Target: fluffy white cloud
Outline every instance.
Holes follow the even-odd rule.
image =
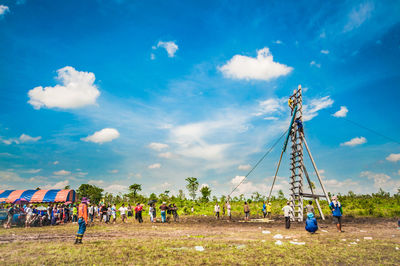
[[[374,181],[374,186],[377,188],[383,188],[387,187],[387,184],[391,178],[391,177],[383,173],[376,173],[368,171],[364,171],[359,175],[362,177],[366,177],[369,179]]]
[[[282,44],[282,41],[281,40],[277,40],[272,43],[278,44]]]
[[[53,164],[55,165],[59,164],[59,161],[54,161]]]
[[[116,129],[112,128],[105,128],[101,130],[96,132],[92,135],[90,135],[86,137],[81,139],[82,140],[86,142],[92,142],[101,144],[107,142],[109,142],[119,137],[120,135],[118,131]]]
[[[178,46],[175,42],[171,41],[166,42],[162,41],[159,41],[157,45],[157,48],[161,47],[165,49],[167,52],[169,57],[174,57],[177,50],[178,50]]]
[[[359,27],[370,17],[371,17],[372,12],[374,9],[374,4],[371,2],[361,3],[357,8],[355,8],[351,11],[349,15],[348,22],[345,26],[344,28],[344,32],[347,32]]]
[[[9,7],[4,5],[0,5],[0,18],[2,16],[7,12],[9,12]]]
[[[251,167],[251,165],[249,164],[245,165],[240,165],[238,166],[238,170],[249,170]]]
[[[25,173],[34,174],[38,173],[43,169],[29,169],[31,170],[26,170]]]
[[[269,50],[270,49],[266,47],[262,49],[257,51],[257,56],[256,58],[240,55],[236,55],[231,58],[226,64],[218,68],[222,73],[225,77],[234,79],[255,80],[261,80],[268,81],[274,78],[287,75],[291,72],[293,68],[273,61],[273,57]]]
[[[117,193],[121,193],[119,192],[123,193],[128,191],[128,187],[124,185],[117,184],[114,184],[110,185],[104,188],[104,191],[107,192],[116,194]]]
[[[363,144],[367,142],[367,139],[364,137],[356,137],[346,142],[339,144],[342,146],[349,146],[351,147]]]
[[[390,154],[387,158],[386,156],[386,160],[393,162],[396,162],[400,160],[400,153],[396,154]]]
[[[61,171],[56,171],[52,173],[55,175],[61,175],[62,176],[71,174],[71,172],[69,171],[63,170],[59,170]]]
[[[348,112],[348,110],[346,106],[341,106],[340,109],[341,110],[339,110],[332,115],[335,117],[346,117]]]
[[[24,134],[22,134],[19,138],[20,142],[24,143],[27,142],[35,142],[41,139],[41,136],[36,137],[32,137],[28,135]]]
[[[115,174],[119,172],[119,170],[117,169],[112,169],[114,170],[110,170],[109,173]]]
[[[318,111],[331,107],[334,102],[330,97],[331,96],[325,96],[325,97],[313,99],[307,104],[302,107],[304,107],[303,114],[303,121],[308,121],[318,115]]]
[[[156,164],[152,164],[147,167],[150,169],[157,169],[161,168],[161,164],[159,163],[154,163]]]
[[[264,115],[270,115],[284,110],[283,103],[281,100],[275,98],[271,98],[264,101],[261,101],[259,104],[260,109],[258,113],[256,114],[257,116]]]
[[[101,186],[104,185],[105,182],[102,180],[90,180],[89,179],[88,184],[97,186]]]
[[[314,60],[310,62],[310,66],[314,66],[318,68],[322,67],[320,66],[322,65],[318,63],[317,64]]]
[[[166,153],[161,153],[158,155],[159,157],[168,159],[172,157],[172,153],[170,152],[164,152]]]
[[[30,99],[28,102],[36,109],[40,109],[41,107],[54,108],[60,108],[64,109],[77,108],[95,104],[100,93],[95,84],[94,86],[95,77],[94,73],[89,72],[77,71],[73,67],[67,66],[58,70],[57,71],[58,75],[57,79],[60,81],[61,85],[57,85],[53,87],[41,87],[43,86],[36,87],[28,92],[28,95]]]
[[[149,148],[153,149],[154,150],[160,151],[161,150],[170,147],[166,144],[162,143],[159,143],[153,142],[149,144]]]
[[[329,50],[321,50],[320,52],[323,54],[329,54]]]
[[[233,194],[234,195],[238,195],[243,194],[248,196],[249,195],[255,192],[259,192],[264,193],[268,189],[266,185],[264,184],[254,184],[253,182],[249,181],[245,181],[239,185]],[[232,179],[230,183],[233,185],[232,189],[238,185],[245,177],[243,176],[236,176],[236,177]],[[281,189],[278,186],[277,190]]]
[[[45,189],[64,189],[65,187],[65,186],[69,185],[69,180],[64,180],[52,185],[50,184],[46,185],[40,188]]]

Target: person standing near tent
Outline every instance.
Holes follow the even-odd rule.
[[[290,217],[292,210],[292,208],[290,206],[290,201],[288,201],[286,207],[285,205],[282,209],[284,213],[285,221],[285,227],[286,229],[290,229]]]
[[[329,206],[332,212],[334,224],[335,222],[337,227],[338,232],[342,232],[341,225],[342,227],[342,208],[341,204],[338,200],[336,196],[332,196],[332,201]]]
[[[86,230],[86,227],[88,223],[88,209],[87,205],[89,201],[90,200],[85,197],[83,197],[78,207],[78,222],[79,228],[76,237],[75,244],[82,244],[82,239],[84,234]]]
[[[8,216],[6,227],[7,229],[11,228],[13,218],[15,211],[15,209],[13,205],[11,204],[7,211],[7,216]]]

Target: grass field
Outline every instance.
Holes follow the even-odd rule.
[[[321,223],[318,234],[311,235],[305,232],[303,224],[294,224],[290,230],[284,229],[283,221],[279,219],[269,223],[245,223],[238,220],[229,223],[226,219],[216,221],[211,217],[202,217],[183,217],[180,223],[152,224],[146,221],[141,225],[131,220],[126,224],[106,225],[97,223],[87,229],[83,245],[73,245],[77,225],[70,224],[53,227],[0,229],[0,262],[4,265],[39,265],[72,264],[95,265],[123,264],[138,265],[205,265],[210,264],[239,265],[284,264],[311,265],[318,264],[322,265],[333,264],[373,265],[380,264],[398,265],[400,261],[400,230],[397,229],[395,220],[370,218],[345,220],[343,233],[337,233],[333,224],[328,221]],[[274,236],[278,234],[283,235],[282,244],[276,246]],[[205,251],[196,251],[195,246],[202,246]],[[304,243],[300,246],[289,242]],[[262,233],[267,230],[271,233]]]

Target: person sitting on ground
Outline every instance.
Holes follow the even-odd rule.
[[[121,218],[123,223],[127,223],[126,222],[125,220],[127,219],[126,213],[128,210],[129,209],[125,207],[125,204],[121,204],[123,205],[118,209],[120,212]]]
[[[168,209],[168,205],[167,207],[166,202],[163,202],[161,206],[159,207],[161,211],[162,224],[163,223],[167,222],[166,221],[166,212]]]
[[[285,221],[285,227],[286,229],[290,229],[290,218],[292,211],[292,209],[290,205],[290,201],[288,201],[286,207],[285,205],[282,209],[284,213]]]
[[[312,214],[311,212],[307,214],[306,225],[305,227],[306,231],[307,231],[313,234],[314,233],[318,230],[318,226],[316,218],[315,219],[313,212]]]
[[[249,221],[250,213],[250,208],[247,202],[245,202],[244,205],[245,221]]]
[[[338,232],[342,232],[342,228],[341,230],[342,224],[342,208],[341,204],[338,200],[336,196],[332,196],[332,201],[329,206],[332,212],[333,218],[333,220],[337,227]]]
[[[311,213],[315,216],[315,212],[314,208],[312,204],[314,203],[312,202],[314,201],[310,200],[308,206],[307,204],[305,208],[307,216],[310,212]]]
[[[220,213],[220,207],[218,203],[216,203],[214,208],[214,212],[215,212],[216,219],[219,219]]]

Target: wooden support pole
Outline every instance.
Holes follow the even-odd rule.
[[[327,200],[328,204],[330,204],[330,200],[328,195],[323,184],[317,168],[308,146],[305,138],[303,134],[301,134],[302,140],[303,138],[303,143],[304,143],[307,150],[309,156],[311,160],[312,164],[317,176],[321,186],[324,194]]]
[[[323,221],[324,219],[325,221],[325,218],[319,203],[319,201],[317,197],[315,197],[314,191],[312,187],[312,184],[307,171],[304,165],[303,164],[303,169],[309,185],[310,187],[311,192],[313,197],[314,198],[317,205],[318,210]]]

